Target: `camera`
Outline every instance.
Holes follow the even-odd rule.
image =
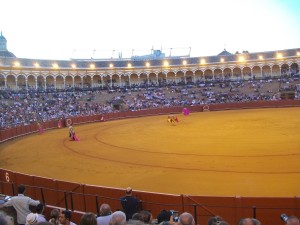
[[[178,222],[179,216],[179,215],[178,211],[172,210],[170,210],[172,217],[173,215],[173,220],[174,222]]]
[[[281,214],[281,219],[285,222],[287,222],[288,218],[289,217],[285,214]]]

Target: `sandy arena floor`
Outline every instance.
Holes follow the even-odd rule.
[[[77,142],[69,141],[67,128],[46,131],[43,135],[35,134],[4,143],[0,145],[0,167],[12,170],[46,177],[82,183],[123,188],[130,186],[138,190],[167,193],[221,196],[299,196],[300,181],[300,108],[284,108],[280,109],[263,109],[198,113],[192,114],[188,116],[178,115],[180,121],[175,127],[166,122],[166,116],[146,117],[83,125],[74,127],[81,141]]]

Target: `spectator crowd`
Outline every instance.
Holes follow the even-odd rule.
[[[159,86],[141,87],[135,86],[131,88],[120,88],[105,90],[59,90],[39,91],[35,90],[21,91],[4,90],[0,91],[0,129],[3,129],[20,125],[27,125],[33,123],[77,116],[95,115],[129,110],[132,111],[154,108],[161,108],[179,106],[189,106],[213,104],[241,102],[266,101],[280,100],[280,90],[295,90],[295,98],[300,100],[299,78],[295,78],[269,79],[254,80],[197,82],[194,84],[182,85]]]
[[[163,210],[154,218],[151,212],[146,210],[141,210],[139,207],[139,201],[136,197],[132,195],[132,189],[127,187],[125,196],[120,198],[120,202],[122,209],[112,212],[110,205],[106,203],[104,203],[100,206],[99,215],[91,212],[83,213],[79,222],[79,225],[148,225],[152,224],[167,225],[196,225],[193,215],[188,212],[184,212],[178,215],[178,211],[170,210]],[[44,214],[45,206],[38,201],[25,196],[25,185],[18,185],[18,195],[11,198],[0,207],[0,224],[3,225],[76,225],[72,219],[72,212],[68,210],[53,208],[48,219]],[[221,216],[213,216],[208,219],[206,225],[230,225]],[[292,216],[287,216],[283,213],[281,217],[285,225],[300,225],[298,217]],[[263,225],[257,218],[241,218],[237,225]],[[6,213],[2,211],[3,207],[13,207],[17,214],[16,221]],[[31,212],[30,206],[35,206],[35,212]]]

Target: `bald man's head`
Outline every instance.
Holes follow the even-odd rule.
[[[178,220],[179,225],[195,225],[195,222],[193,216],[189,213],[186,212],[182,213],[179,217],[179,222]]]
[[[293,216],[289,216],[287,220],[286,225],[300,225],[299,219],[297,217]]]

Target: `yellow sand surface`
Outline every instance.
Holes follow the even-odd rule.
[[[295,196],[300,194],[300,108],[282,108],[278,109],[260,109],[194,113],[188,116],[178,115],[179,123],[172,125],[167,122],[167,116],[156,116],[128,119],[73,126],[80,142],[69,141],[68,134],[68,128],[57,129],[46,131],[43,135],[35,134],[9,141],[0,145],[0,167],[19,172],[80,183],[123,188],[130,186],[136,190],[167,193],[218,196]]]

